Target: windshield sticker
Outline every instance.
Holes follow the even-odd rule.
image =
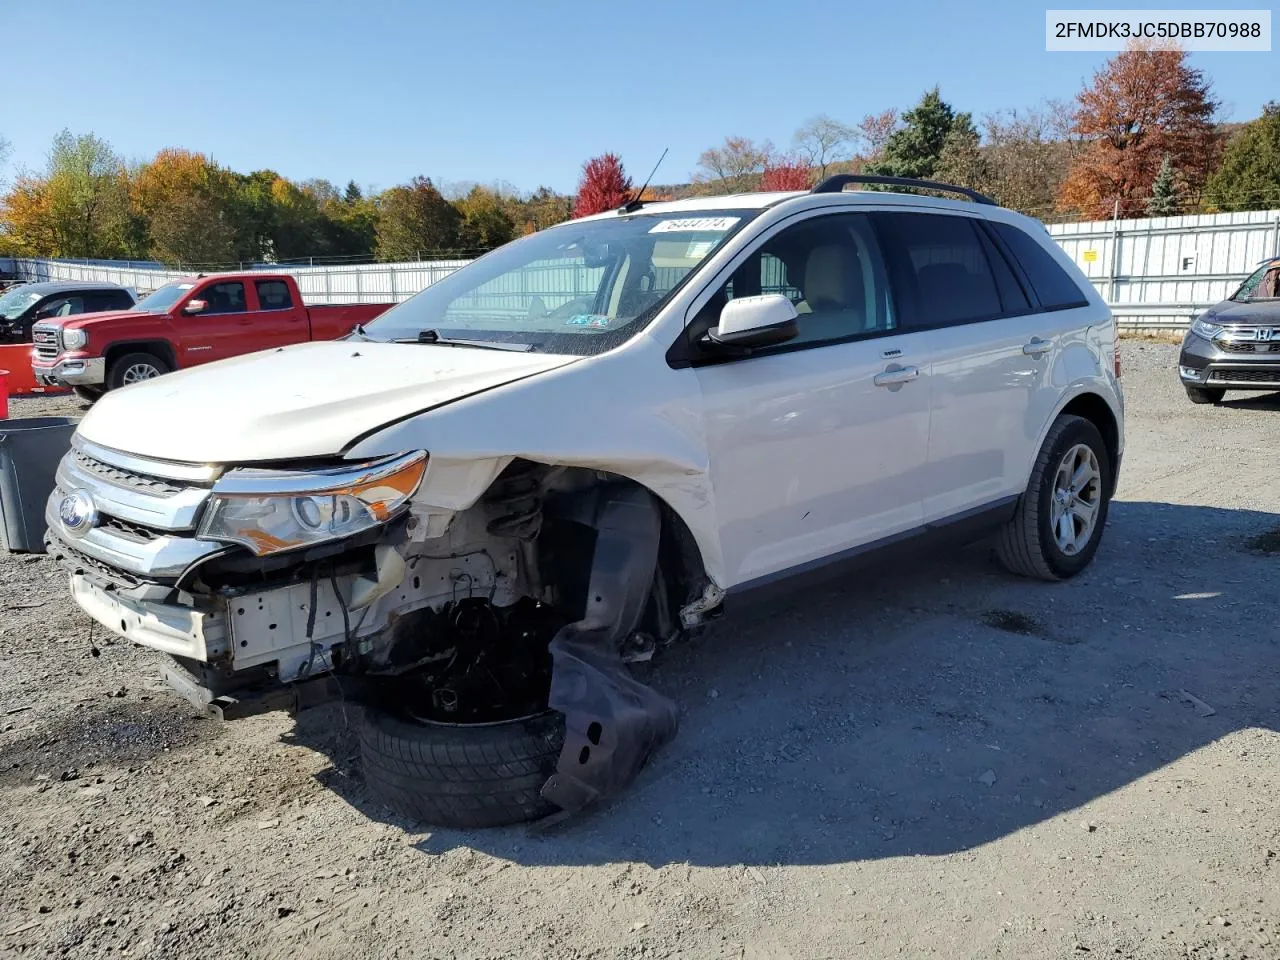
[[[611,321],[609,317],[604,315],[590,314],[581,314],[571,317],[566,321],[566,325],[593,328],[604,328],[608,326]]]
[[[648,233],[695,232],[710,231],[723,232],[730,229],[742,219],[735,217],[702,217],[664,220],[651,227]]]

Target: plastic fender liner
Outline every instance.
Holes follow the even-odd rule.
[[[661,527],[657,501],[646,491],[630,484],[610,484],[595,489],[595,496],[578,502],[590,512],[579,518],[597,530],[584,618],[561,628],[549,644],[553,664],[548,706],[565,715],[565,740],[555,771],[542,788],[541,795],[564,811],[548,819],[557,820],[629,785],[654,752],[674,738],[678,724],[676,704],[633,678],[620,657],[622,644],[639,626],[654,581]]]

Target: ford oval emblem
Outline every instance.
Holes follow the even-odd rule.
[[[94,526],[97,520],[97,509],[92,497],[87,491],[75,490],[63,497],[58,506],[58,517],[68,533],[77,536],[82,536]]]

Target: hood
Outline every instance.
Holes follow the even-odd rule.
[[[1253,302],[1240,302],[1228,300],[1215,305],[1201,315],[1201,319],[1215,323],[1227,325],[1242,324],[1273,326],[1280,325],[1280,300],[1268,300]]]
[[[97,322],[114,320],[126,318],[131,320],[146,319],[161,319],[162,315],[155,314],[148,312],[124,310],[122,311],[107,311],[48,318],[37,321],[40,326],[74,329],[82,327],[90,327]]]
[[[92,407],[79,426],[79,434],[92,442],[140,456],[187,462],[226,463],[296,459],[339,454],[353,439],[397,420],[461,398],[572,363],[579,357],[460,347],[349,341],[309,343],[250,354],[178,372],[108,393]]]

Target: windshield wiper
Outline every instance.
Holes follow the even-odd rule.
[[[517,342],[501,341],[475,340],[459,338],[449,338],[443,337],[434,329],[419,331],[416,340],[399,340],[395,342],[466,347],[521,352],[529,352],[535,349],[534,344]]]

